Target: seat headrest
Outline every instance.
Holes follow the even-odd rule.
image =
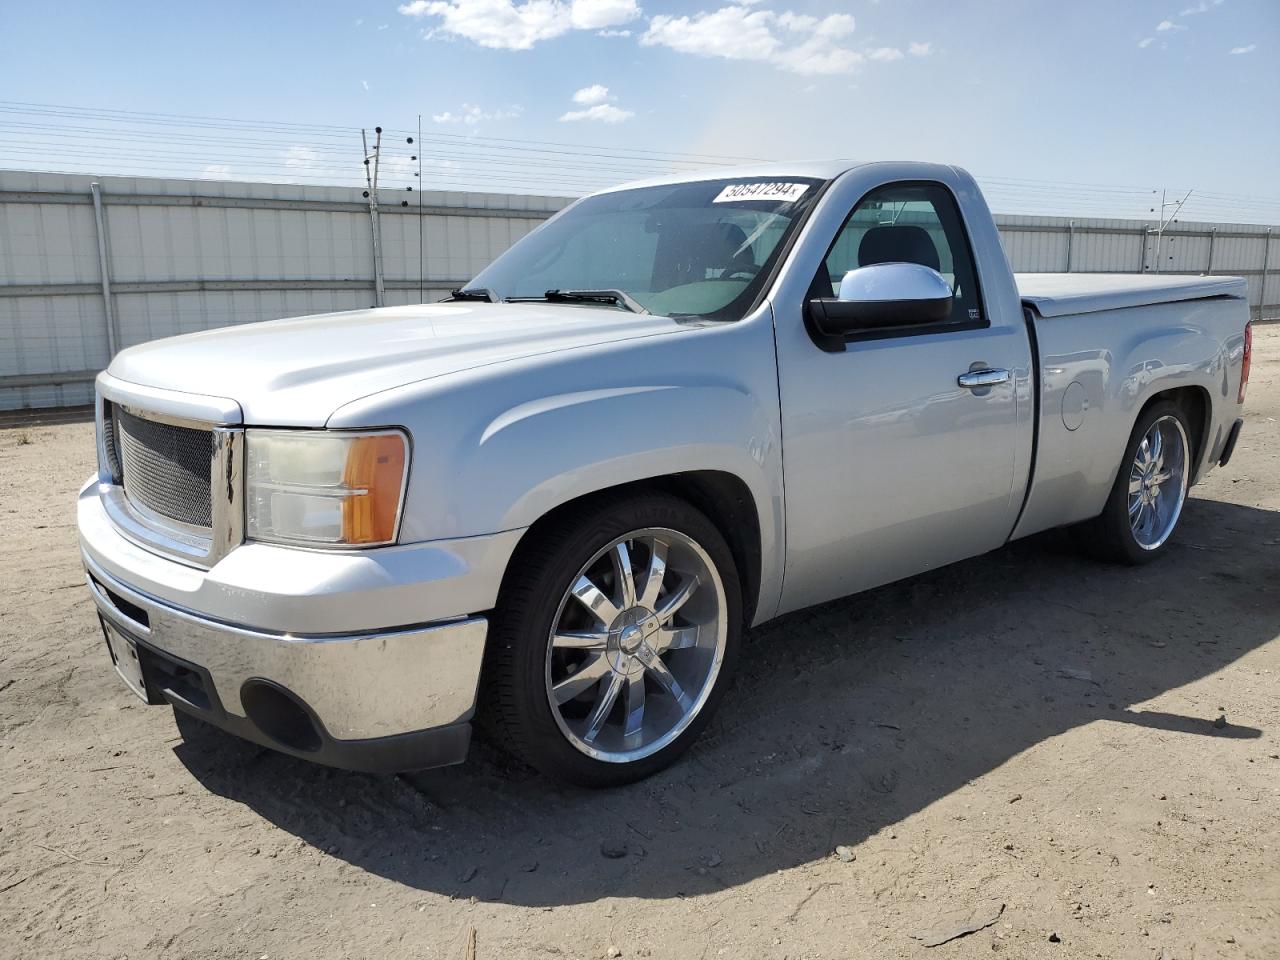
[[[740,265],[755,263],[751,249],[746,245],[748,237],[742,227],[731,223],[713,222],[692,225],[671,236],[670,241],[659,248],[659,252],[655,260],[654,281],[656,289],[664,289],[670,286],[704,279],[706,271],[724,271]]]
[[[860,267],[876,264],[901,262],[920,264],[940,271],[940,257],[933,241],[926,229],[913,225],[887,225],[873,227],[864,234],[859,245],[858,258]]]
[[[747,234],[741,226],[729,223],[720,223],[719,226],[723,243],[732,256],[747,240]]]

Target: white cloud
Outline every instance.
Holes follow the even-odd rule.
[[[684,16],[659,15],[652,18],[639,43],[646,46],[665,46],[674,50],[699,56],[765,62],[801,75],[839,74],[852,72],[868,56],[878,59],[901,59],[902,51],[884,47],[867,55],[839,43],[855,31],[855,19],[849,14],[832,14],[822,18],[794,12],[750,9],[758,0],[750,4],[741,3]]]
[[[388,154],[379,158],[379,169],[380,189],[386,189],[385,185],[389,182],[413,180],[414,175],[417,171],[417,160],[411,160],[409,154]],[[431,161],[423,161],[426,167],[434,166]]]
[[[572,101],[585,109],[571,110],[559,117],[560,122],[592,121],[613,124],[620,123],[634,116],[634,112],[619,107],[610,101],[616,100],[607,87],[599,84],[594,84],[577,90],[572,96]]]
[[[327,159],[313,147],[302,145],[295,145],[287,149],[280,155],[284,166],[289,171],[281,177],[287,182],[295,177],[302,182],[320,177],[346,179],[353,177],[364,179],[364,169],[357,160],[341,160]],[[384,176],[388,167],[395,165],[390,157],[383,157],[380,166]]]
[[[850,35],[855,31],[856,23],[853,15],[843,14],[831,14],[817,23],[817,30],[833,38],[844,37]]]
[[[1184,17],[1203,14],[1222,4],[1225,0],[1199,0],[1199,2],[1193,6],[1183,10],[1179,14],[1180,17]]]
[[[643,46],[661,46],[698,56],[768,63],[801,75],[849,74],[866,60],[888,61],[929,56],[935,51],[931,42],[912,41],[905,53],[898,47],[882,47],[863,52],[843,42],[855,32],[855,17],[840,12],[822,17],[786,10],[756,9],[768,0],[730,0],[726,6],[685,15],[660,14],[652,17],[638,40]],[[497,49],[530,49],[538,43],[577,30],[591,30],[601,37],[630,37],[633,31],[623,26],[643,16],[637,0],[409,0],[398,7],[401,14],[428,21],[425,37],[465,38],[481,46]],[[600,115],[580,119],[604,119]]]
[[[225,177],[230,175],[232,171],[230,165],[226,164],[210,164],[205,166],[201,174],[201,178],[212,178]]]
[[[699,12],[692,17],[663,15],[653,17],[639,43],[646,46],[662,45],[677,51],[702,56],[744,60],[768,60],[780,49],[781,42],[770,29],[777,17],[772,11],[753,11],[741,6],[730,6],[711,12]]]
[[[572,99],[574,103],[587,106],[606,102],[612,98],[607,87],[599,84],[596,84],[580,89],[573,94]]]
[[[354,160],[349,164],[345,162],[341,164],[323,159],[316,149],[303,145],[296,145],[287,149],[282,155],[284,165],[290,173],[297,175],[304,181],[310,177],[342,175],[358,175],[363,178],[363,169]],[[289,180],[289,174],[285,174],[284,179]]]
[[[370,90],[369,84],[367,80],[361,80],[361,84],[363,88],[366,92]]]
[[[435,124],[463,124],[469,126],[474,126],[483,122],[504,120],[518,117],[522,109],[519,105],[503,109],[487,110],[477,105],[464,103],[457,112],[447,110],[441,113],[433,114],[431,118]]]
[[[1252,43],[1245,46],[1238,46],[1233,48],[1228,52],[1232,55],[1241,55],[1253,52],[1257,47],[1257,43]]]
[[[1137,45],[1139,48],[1144,49],[1150,46],[1154,41],[1154,37],[1146,37],[1139,41]]]
[[[294,169],[301,169],[305,170],[318,168],[322,166],[317,151],[310,147],[304,146],[293,146],[286,151],[284,157],[285,166]]]
[[[811,15],[799,14],[789,11],[785,11],[777,16],[777,22],[788,29],[799,32],[810,32],[818,25],[818,19]]]
[[[610,27],[629,22],[639,17],[641,12],[635,0],[573,0],[569,5],[572,24],[575,29],[592,30]]]
[[[1188,29],[1185,25],[1177,24],[1169,20],[1163,20],[1156,27],[1157,32],[1183,31]]]
[[[813,36],[797,46],[781,52],[771,60],[776,66],[802,76],[851,74],[863,60],[863,54],[834,44],[820,36]]]
[[[836,41],[849,37],[855,32],[856,24],[854,17],[847,14],[831,14],[817,21],[810,28],[811,34],[799,45],[783,52],[774,58],[775,64],[800,75],[826,75],[850,73],[863,61],[863,54],[841,45]],[[785,23],[787,14],[783,14],[778,20]],[[800,29],[792,24],[792,30]]]
[[[412,0],[398,7],[403,15],[435,21],[426,34],[463,37],[481,46],[498,49],[530,49],[538,42],[560,36],[573,30],[595,30],[622,25],[639,17],[641,12],[635,0],[495,0]]]
[[[568,111],[559,118],[559,122],[594,121],[615,124],[624,121],[635,115],[633,111],[626,110],[609,103],[601,103],[582,110]]]

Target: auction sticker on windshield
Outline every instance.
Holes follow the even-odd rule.
[[[809,184],[790,182],[759,182],[751,183],[731,184],[723,189],[712,203],[719,203],[741,201],[771,201],[792,202],[799,199],[809,188]]]

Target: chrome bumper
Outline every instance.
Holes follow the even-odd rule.
[[[493,608],[503,569],[521,532],[341,554],[302,551],[247,543],[208,570],[197,569],[143,549],[111,524],[94,481],[81,492],[78,515],[82,559],[98,614],[136,645],[149,702],[166,702],[244,737],[307,759],[353,769],[380,770],[411,769],[462,761],[468,748],[488,621],[474,612]]]
[[[89,588],[100,616],[138,645],[149,701],[171,704],[241,736],[304,758],[337,766],[368,770],[412,769],[461,761],[465,757],[487,627],[482,616],[416,629],[335,635],[303,636],[265,633],[209,620],[159,602],[114,579],[85,557]]]

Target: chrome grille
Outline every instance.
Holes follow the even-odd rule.
[[[104,462],[100,465],[105,468],[113,483],[120,484],[121,474],[118,446],[116,438],[115,420],[112,412],[113,408],[111,404],[107,402],[101,418],[102,430],[102,442],[100,446],[100,456]]]
[[[120,467],[126,496],[136,506],[187,525],[203,528],[212,528],[211,467],[213,452],[213,431],[173,425],[138,417],[117,405],[113,406],[115,457]]]

